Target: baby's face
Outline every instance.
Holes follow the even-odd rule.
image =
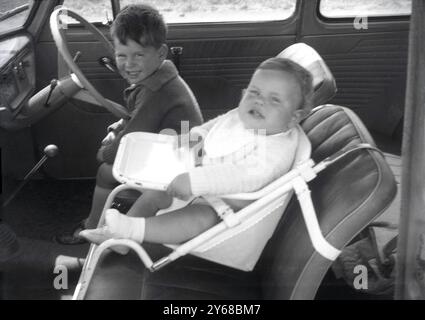
[[[114,38],[115,56],[117,67],[120,73],[131,85],[139,82],[146,78],[158,69],[164,59],[163,54],[164,47],[157,49],[152,46],[143,46],[131,39],[127,39],[127,43],[123,44],[116,38]]]
[[[238,110],[239,116],[244,125],[245,129],[265,129],[267,135],[274,134],[286,131],[298,123],[298,114],[302,111],[297,109],[301,102],[301,90],[293,75],[286,72],[274,70],[266,70],[260,69],[255,72],[243,97],[239,105]]]

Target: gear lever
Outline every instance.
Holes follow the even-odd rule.
[[[24,186],[29,180],[38,170],[44,163],[48,158],[51,158],[56,156],[59,150],[57,146],[52,144],[46,146],[43,151],[44,153],[43,157],[40,160],[27,174],[19,185],[7,199],[3,204],[3,207],[5,207],[15,198],[18,193]]]

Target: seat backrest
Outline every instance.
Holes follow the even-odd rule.
[[[368,150],[360,150],[343,158],[320,173],[317,178],[310,183],[311,194],[323,235],[334,247],[341,249],[375,218],[380,215],[393,199],[396,193],[396,184],[392,173],[384,158],[379,152]],[[322,280],[332,262],[319,255],[313,248],[296,198],[294,196],[273,236],[267,245],[256,268],[262,279],[264,299],[313,299]],[[316,163],[342,149],[361,143],[374,144],[373,140],[359,118],[349,109],[334,105],[326,105],[315,109],[301,125],[312,143],[312,158]]]
[[[304,43],[295,43],[285,49],[277,55],[277,57],[286,58],[292,60],[311,72],[313,79],[314,94],[313,95],[313,106],[318,106],[329,101],[336,93],[337,89],[334,77],[325,62],[317,52],[316,50]]]

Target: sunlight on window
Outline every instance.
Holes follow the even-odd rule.
[[[175,0],[149,0],[145,1],[139,0],[121,0],[121,8],[129,4],[134,4],[143,3],[152,5],[162,13],[167,23],[184,23],[207,22],[267,21],[284,20],[288,18],[294,13],[296,5],[296,0],[267,0],[263,1],[253,0],[189,0],[185,1]]]
[[[72,11],[80,15],[85,19],[92,23],[96,22],[100,22],[105,23],[109,20],[113,20],[112,8],[110,0],[64,0],[63,6]],[[73,19],[69,18],[63,21],[67,23],[76,23]]]
[[[355,1],[349,0],[320,0],[320,11],[323,16],[330,18],[352,17],[363,16],[375,17],[384,16],[392,16],[411,15],[411,0],[359,0]]]
[[[26,21],[28,17],[34,2],[33,0],[2,0],[0,3],[0,33],[4,33],[13,30],[22,26]]]

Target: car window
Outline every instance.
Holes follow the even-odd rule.
[[[284,20],[292,16],[295,11],[296,4],[296,0],[265,0],[261,1],[255,0],[188,0],[184,1],[174,0],[121,0],[120,3],[121,8],[129,4],[143,3],[152,5],[162,13],[167,23],[187,23],[230,22],[240,22],[267,21]]]
[[[98,22],[101,23],[105,23],[113,19],[111,0],[64,0],[63,5],[66,8],[80,15],[89,22],[94,23]],[[68,17],[63,20],[63,22],[72,24],[77,22],[73,19]]]
[[[411,0],[358,0],[354,1],[350,0],[320,0],[320,13],[324,16],[328,18],[360,17],[369,17],[392,16],[411,15]]]
[[[14,30],[24,25],[28,17],[32,7],[34,3],[34,0],[0,0],[0,33],[6,33],[9,31]]]

